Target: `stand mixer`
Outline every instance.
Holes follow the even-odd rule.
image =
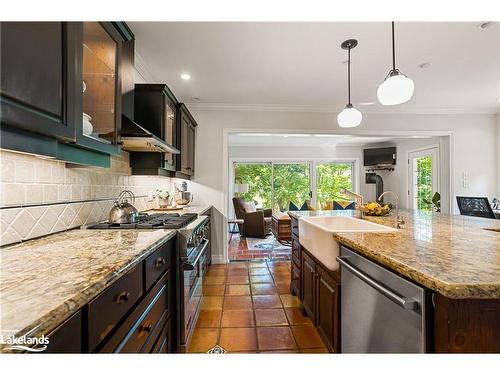
[[[188,185],[187,187],[187,182],[184,181],[180,183],[175,183],[175,200],[178,205],[186,206],[191,203],[193,199],[193,195],[191,192],[187,191]]]

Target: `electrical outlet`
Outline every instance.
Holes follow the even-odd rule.
[[[152,202],[153,201],[155,197],[155,193],[153,192],[148,192],[148,202]]]

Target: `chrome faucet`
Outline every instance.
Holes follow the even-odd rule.
[[[362,212],[361,207],[363,204],[363,196],[354,192],[351,191],[344,188],[343,188],[339,191],[343,194],[349,195],[350,196],[354,198],[355,202],[355,208],[357,211],[358,217],[361,218],[363,217],[363,210]]]
[[[396,203],[396,207],[395,224],[395,228],[400,229],[403,227],[401,226],[405,224],[404,218],[399,216],[399,198],[397,194],[391,191],[385,191],[378,197],[377,201],[381,201],[382,197],[387,194],[391,194],[395,197]]]

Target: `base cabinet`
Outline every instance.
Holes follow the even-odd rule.
[[[301,307],[302,311],[310,317],[312,321],[316,323],[316,293],[317,289],[316,284],[316,265],[314,261],[307,253],[303,253],[302,268],[301,272],[302,276],[301,288],[302,290],[302,296]]]
[[[317,330],[322,337],[330,351],[335,352],[340,348],[339,342],[340,334],[339,304],[340,300],[339,295],[340,289],[338,281],[333,278],[330,274],[321,267],[317,267],[317,315]]]

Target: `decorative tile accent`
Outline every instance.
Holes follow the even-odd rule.
[[[43,159],[33,156],[0,150],[1,178],[0,185],[1,191],[0,206],[9,206],[32,204],[51,204],[46,206],[19,208],[7,208],[0,210],[1,224],[0,244],[1,246],[93,223],[99,221],[106,220],[114,198],[123,190],[130,190],[136,195],[147,195],[158,188],[171,189],[171,178],[152,176],[131,176],[128,153],[124,152],[118,157],[112,157],[110,169],[92,168],[78,168],[66,167],[65,162]],[[136,199],[135,207],[140,211],[149,210],[156,204],[143,197]],[[74,203],[70,201],[91,200],[94,199],[110,199],[105,201],[95,201]]]

